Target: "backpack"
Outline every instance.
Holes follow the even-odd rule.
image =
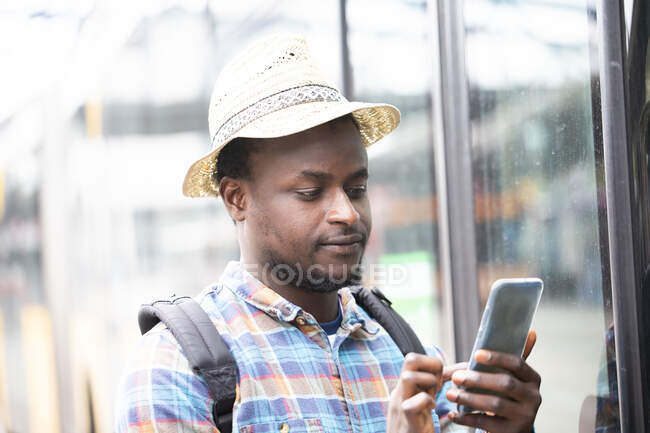
[[[214,401],[212,413],[215,424],[222,433],[231,433],[237,373],[237,367],[229,349],[207,314],[195,300],[189,297],[173,297],[168,300],[159,300],[149,304],[142,305],[138,314],[138,320],[141,333],[144,334],[161,321],[168,327],[182,348],[194,373],[203,377],[207,384],[208,390]],[[366,290],[359,286],[349,288],[357,303],[376,321],[385,329],[404,355],[410,352],[425,354],[423,346],[409,324],[391,307],[391,303],[378,288],[374,287],[370,290]]]

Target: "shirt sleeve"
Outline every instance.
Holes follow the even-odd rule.
[[[119,387],[116,405],[115,433],[143,433],[147,432],[170,433],[219,433],[212,419],[212,407],[213,403],[204,381],[192,371],[186,358],[177,342],[166,328],[158,325],[141,339]]]

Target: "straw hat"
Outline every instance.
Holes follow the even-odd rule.
[[[217,80],[211,98],[209,110],[209,128],[213,150],[191,165],[184,180],[183,189],[184,196],[195,197],[218,196],[218,186],[215,180],[216,163],[220,150],[232,140],[239,137],[258,138],[271,138],[289,135],[303,131],[348,114],[352,115],[365,146],[369,146],[395,129],[400,122],[400,112],[392,105],[350,102],[324,78],[313,62],[304,39],[294,35],[282,34],[265,38],[255,43],[226,65]]]

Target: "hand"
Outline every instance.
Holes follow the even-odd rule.
[[[443,383],[443,365],[440,359],[414,353],[410,353],[406,355],[398,383],[390,396],[387,421],[387,433],[434,433],[434,427],[431,412],[435,407],[435,397]]]
[[[468,363],[464,362],[443,367],[440,359],[414,353],[406,355],[398,384],[391,394],[390,398],[387,422],[387,433],[394,433],[418,432],[428,433],[434,431],[431,412],[435,407],[435,397],[444,383],[450,380],[454,372],[467,369]]]
[[[507,398],[497,396],[474,393],[461,389],[452,389],[447,392],[447,398],[451,401],[480,410],[487,413],[459,415],[457,411],[450,413],[449,418],[455,423],[480,428],[490,432],[501,433],[529,433],[532,429],[537,412],[541,402],[541,396],[539,391],[541,380],[540,375],[525,362],[536,341],[536,335],[535,331],[529,331],[523,358],[499,352],[480,350],[475,353],[475,360],[482,364],[501,367],[511,372],[512,375],[504,373],[500,374],[486,373],[471,371],[459,371],[453,374],[452,381],[457,385],[472,388],[479,388],[495,391],[507,396]]]

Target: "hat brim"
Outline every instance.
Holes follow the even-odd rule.
[[[346,115],[351,114],[358,127],[362,140],[366,147],[374,143],[391,132],[400,124],[400,111],[395,107],[388,104],[376,104],[345,101],[347,102],[311,102],[292,106],[273,112],[253,121],[227,139],[210,152],[191,165],[185,177],[183,185],[183,195],[190,197],[217,197],[219,194],[214,175],[218,155],[222,148],[235,138],[275,138],[295,134],[317,126]]]

